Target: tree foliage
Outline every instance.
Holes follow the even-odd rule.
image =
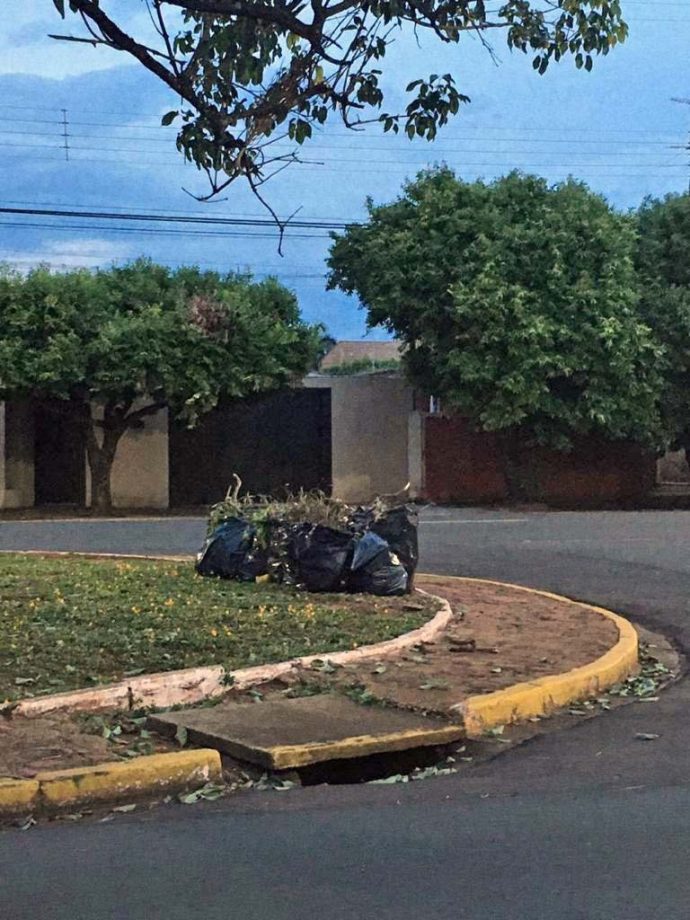
[[[672,433],[675,447],[690,448],[690,194],[668,196],[660,200],[646,199],[638,213],[639,241],[637,259],[640,282],[642,315],[665,350],[664,392],[662,406],[667,426]]]
[[[255,283],[248,276],[202,272],[195,268],[167,269],[142,259],[129,265],[93,273],[83,269],[58,275],[43,266],[23,276],[9,270],[0,273],[0,398],[27,397],[44,400],[82,420],[94,490],[94,504],[110,504],[109,477],[118,442],[127,429],[141,426],[146,418],[166,407],[192,425],[222,397],[237,397],[283,385],[312,367],[319,351],[322,328],[302,323],[295,296],[273,279]]]
[[[461,182],[447,168],[421,174],[392,205],[369,206],[369,220],[334,237],[330,258],[330,285],[357,294],[368,311],[369,325],[385,327],[404,343],[404,362],[412,381],[467,416],[479,429],[500,432],[506,445],[540,444],[567,450],[577,436],[594,435],[658,444],[665,438],[658,409],[663,351],[640,316],[634,263],[635,227],[630,218],[615,213],[602,198],[574,180],[550,188],[541,178],[513,173],[490,184]]]
[[[112,0],[52,0],[62,18],[77,18],[83,27],[82,34],[52,37],[104,45],[129,54],[175,92],[181,105],[164,116],[163,124],[179,124],[178,149],[208,175],[212,196],[238,177],[246,177],[254,190],[277,170],[296,160],[295,148],[289,153],[275,152],[274,142],[285,137],[299,146],[334,114],[349,128],[372,120],[380,122],[384,130],[431,139],[468,98],[458,89],[452,74],[409,75],[406,90],[410,99],[402,112],[384,110],[383,61],[391,42],[403,31],[427,32],[438,42],[456,45],[466,33],[478,37],[486,46],[494,34],[502,35],[510,48],[531,55],[534,69],[543,75],[550,63],[570,55],[578,68],[591,69],[595,55],[604,54],[628,36],[618,0],[504,0],[498,5],[480,0],[270,0],[145,0],[158,38],[154,47],[124,29],[132,5]]]

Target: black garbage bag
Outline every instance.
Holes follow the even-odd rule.
[[[200,575],[227,578],[239,578],[243,580],[253,580],[266,571],[266,560],[256,542],[256,531],[253,525],[241,518],[231,518],[220,524],[208,538],[197,559],[196,570]]]
[[[389,545],[383,538],[372,532],[367,532],[355,539],[352,559],[350,568],[353,572],[359,570],[367,565],[375,559],[381,553],[390,549]]]
[[[353,539],[351,534],[320,525],[298,525],[292,532],[290,542],[290,557],[294,564],[298,582],[311,592],[336,592],[344,589],[353,547]]]
[[[357,593],[365,593],[383,596],[399,596],[407,593],[409,578],[406,570],[399,559],[391,550],[386,540],[371,531],[356,539],[348,582],[348,590]]]
[[[407,505],[402,505],[392,509],[369,525],[371,531],[387,542],[392,553],[397,557],[404,567],[408,577],[407,591],[412,592],[414,577],[419,558],[417,529],[418,525],[418,515],[415,508]]]

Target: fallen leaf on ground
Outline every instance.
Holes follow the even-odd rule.
[[[223,786],[207,783],[202,787],[189,793],[179,795],[178,800],[183,804],[193,804],[201,800],[212,801],[221,797],[225,791],[225,787]]]
[[[420,685],[420,689],[424,690],[443,689],[448,689],[449,685],[447,682],[438,680],[429,680],[424,683]]]

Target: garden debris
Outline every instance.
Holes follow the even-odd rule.
[[[411,592],[418,559],[417,511],[408,505],[390,506],[380,498],[366,506],[349,506],[320,492],[300,492],[280,502],[263,496],[238,496],[239,482],[236,476],[237,486],[211,511],[208,538],[197,558],[197,570],[201,575],[252,581],[265,575],[280,583],[293,584],[312,592],[336,592],[345,591],[383,596],[399,596]]]

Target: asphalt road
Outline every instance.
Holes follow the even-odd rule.
[[[0,835],[0,917],[4,920],[154,920],[221,920],[294,920],[308,916],[350,918],[517,920],[684,920],[688,917],[690,842],[690,687],[682,680],[653,703],[628,706],[565,731],[542,736],[468,772],[405,786],[317,787],[285,793],[254,794],[191,808],[162,808],[143,815],[123,815],[108,824],[49,825]],[[607,605],[673,637],[682,649],[690,650],[690,512],[552,514],[432,509],[422,515],[422,570],[491,577],[545,588]],[[126,552],[195,552],[204,532],[199,518],[154,521],[1,523],[0,549],[36,548]],[[638,731],[658,734],[656,741],[636,741]]]

